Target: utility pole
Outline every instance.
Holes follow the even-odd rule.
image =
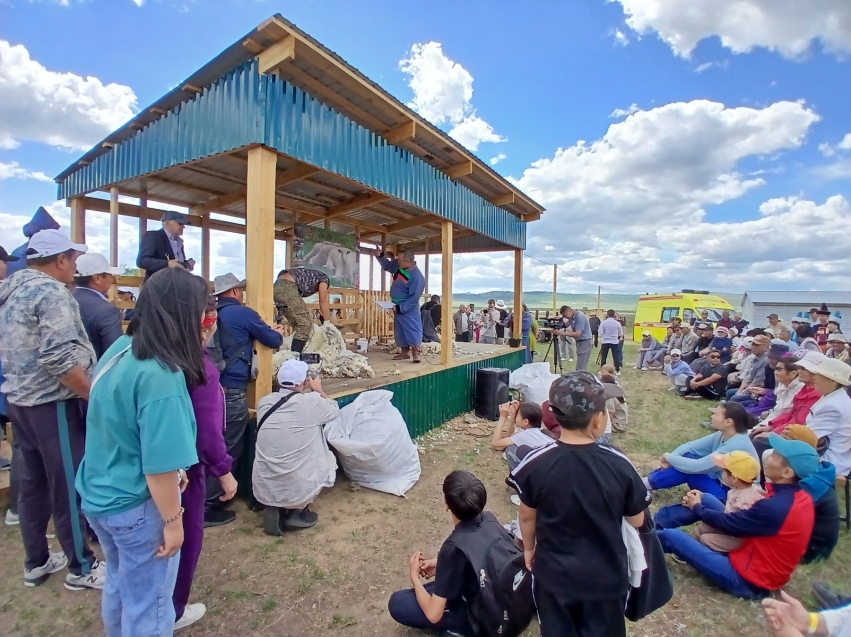
[[[598,311],[602,309],[600,303],[601,305],[601,286],[598,286],[597,303],[597,308],[596,308]]]
[[[557,264],[553,264],[553,307],[556,314],[558,313],[557,294]]]

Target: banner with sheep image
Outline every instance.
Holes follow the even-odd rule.
[[[294,228],[293,267],[302,267],[321,270],[329,276],[331,288],[359,289],[359,258],[357,242],[354,234],[344,234],[304,224],[296,224]]]

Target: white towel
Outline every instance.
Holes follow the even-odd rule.
[[[644,548],[637,530],[624,519],[622,521],[622,535],[625,546],[627,550],[628,558],[629,581],[632,588],[639,588],[643,571],[647,569],[647,564],[644,551]]]

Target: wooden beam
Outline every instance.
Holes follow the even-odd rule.
[[[118,226],[119,204],[118,195],[119,197],[119,191],[117,187],[110,188],[110,239],[109,243],[110,251],[110,265],[114,267],[118,267]]]
[[[457,179],[472,174],[474,170],[474,164],[472,160],[470,160],[443,170],[451,179]]]
[[[284,64],[295,59],[295,39],[291,35],[286,37],[272,45],[257,55],[258,63],[258,69],[260,74],[267,74],[275,72]]]
[[[453,273],[453,223],[447,220],[442,222],[441,227],[442,257],[441,272],[442,280],[441,311],[441,363],[447,367],[452,364],[453,345],[455,330],[453,318],[452,285]]]
[[[272,325],[274,314],[273,288],[275,221],[275,189],[277,154],[268,148],[258,146],[248,150],[246,214],[246,278],[248,282],[246,293],[246,304],[255,310],[265,322]],[[256,342],[259,372],[257,379],[249,385],[249,406],[256,408],[258,401],[272,391],[272,350]]]
[[[294,167],[278,172],[277,175],[276,189],[280,190],[283,187],[304,179],[309,176],[322,171],[321,169],[308,164],[301,164]]]
[[[342,216],[349,212],[363,208],[375,203],[383,201],[390,197],[381,193],[371,192],[365,194],[357,195],[348,202],[342,203],[329,207],[325,215],[327,219]]]
[[[202,277],[207,281],[211,281],[210,244],[210,227],[209,222],[210,220],[205,214],[202,218],[201,234],[202,270]]]
[[[143,237],[147,230],[147,217],[145,213],[147,213],[147,198],[143,197],[139,197],[139,211],[140,213],[138,219],[138,237],[139,245],[141,245]]]
[[[215,190],[178,181],[157,175],[147,176],[146,178],[148,182],[155,183],[171,187],[180,188],[207,195],[218,196],[225,194]]]
[[[395,145],[400,142],[414,138],[417,134],[417,124],[415,120],[410,120],[410,121],[400,125],[381,134],[384,139],[389,143]]]
[[[198,86],[193,84],[188,83],[182,86],[183,91],[199,94],[203,92],[202,88]]]
[[[266,48],[261,44],[252,38],[248,38],[242,42],[242,46],[254,55],[256,55],[263,51]]]
[[[515,202],[515,194],[512,192],[506,194],[495,196],[488,199],[489,202],[496,206],[504,206],[516,203]]]
[[[237,189],[233,192],[218,196],[211,199],[203,204],[190,207],[191,214],[203,215],[208,212],[214,212],[220,209],[244,200],[246,195],[246,188],[242,187]]]
[[[411,228],[439,222],[441,218],[428,214],[423,214],[425,215],[416,216],[406,220],[397,222],[386,226],[386,231],[392,233]]]
[[[72,242],[84,244],[86,239],[86,218],[85,197],[75,197],[70,200],[71,214],[71,220],[70,237]]]
[[[514,304],[513,327],[513,334],[514,338],[522,338],[522,319],[523,315],[522,302],[523,264],[523,249],[514,249]]]
[[[166,110],[162,108],[157,106],[154,106],[149,109],[149,112],[154,113],[160,115],[162,115],[166,114]]]
[[[386,290],[386,272],[382,267],[380,271],[380,289],[383,294]],[[388,236],[386,232],[381,234],[381,252],[387,251],[387,246]]]
[[[430,258],[429,243],[430,243],[428,239],[426,239],[424,245],[424,276],[425,284],[424,288],[427,296],[429,292],[429,266]]]

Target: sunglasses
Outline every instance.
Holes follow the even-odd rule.
[[[713,359],[720,359],[720,356],[716,355],[711,355],[706,358]]]

